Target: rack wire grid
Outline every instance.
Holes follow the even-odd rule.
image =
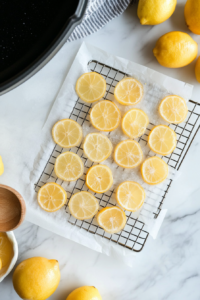
[[[149,234],[145,227],[145,223],[138,216],[134,218],[132,213],[126,211],[127,223],[124,229],[119,233],[113,234],[109,234],[99,227],[95,219],[81,221],[74,218],[70,213],[67,204],[66,207],[66,212],[68,215],[68,222],[74,225],[84,229],[92,234],[98,235],[133,251],[138,252],[142,250],[147,240]],[[184,158],[188,151],[195,136],[199,130],[200,126],[196,129],[200,115],[200,104],[190,100],[188,104],[189,108],[188,116],[186,122],[181,124],[172,124],[168,125],[177,133],[177,146],[173,153],[165,157],[159,156],[166,161],[168,165],[175,169],[179,170]],[[130,75],[94,60],[88,63],[88,70],[99,73],[106,79],[107,85],[106,93],[103,99],[112,100],[113,96],[114,88],[119,81],[123,78]],[[35,191],[38,192],[39,188],[45,184],[49,179],[62,185],[64,182],[56,177],[54,170],[54,163],[58,155],[65,151],[64,149],[57,145],[56,144],[40,177],[35,185]],[[77,180],[71,193],[65,188],[68,193],[68,200],[70,200],[71,195],[77,192],[88,189],[85,185],[85,176],[87,171],[93,164],[83,153],[82,145],[69,150],[78,154],[83,160],[85,167],[85,171],[83,176]],[[81,125],[89,121],[89,115],[92,104],[84,103],[78,98],[69,118],[75,120]],[[167,179],[168,181],[165,190],[162,190],[162,195],[157,196],[155,192],[147,191],[149,197],[154,201],[152,214],[154,218],[157,218],[161,210],[162,205],[172,183],[172,179]],[[95,196],[99,201],[100,209],[108,206],[117,205],[112,199],[112,197],[114,190],[110,190],[103,194],[95,194]],[[140,143],[147,143],[148,134],[154,126],[154,124],[150,123],[145,134],[137,140]],[[148,211],[148,208],[143,208],[147,211]]]

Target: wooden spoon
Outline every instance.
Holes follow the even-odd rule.
[[[25,215],[26,211],[26,207],[25,202],[21,195],[14,189],[8,186],[2,185],[0,183],[0,231],[3,232],[10,231],[15,229],[23,222]]]

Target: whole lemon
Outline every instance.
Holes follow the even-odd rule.
[[[102,298],[99,292],[95,287],[91,286],[84,286],[79,288],[78,288],[74,290],[74,291],[70,293],[66,300],[102,300]]]
[[[44,300],[51,296],[55,291],[60,281],[60,276],[59,265],[57,260],[49,260],[45,258],[41,257],[32,257],[21,262],[16,268],[13,274],[13,282],[14,288],[17,293],[22,299],[31,300]]]
[[[186,23],[188,27],[192,32],[196,34],[200,34],[200,0],[187,0],[184,11]]]
[[[177,2],[177,0],[139,0],[138,8],[137,13],[138,16],[142,25],[156,25],[161,23],[165,21],[169,18],[171,17],[175,10]]]
[[[200,83],[200,57],[199,57],[196,63],[195,68],[195,73],[197,81]]]
[[[4,172],[4,166],[1,155],[0,157],[0,177]]]
[[[153,50],[154,55],[162,66],[170,68],[179,68],[185,66],[189,64],[196,58],[198,51],[198,46],[196,42],[187,34],[182,32],[176,31],[172,32],[170,32],[160,37],[156,43],[156,45],[154,49]]]

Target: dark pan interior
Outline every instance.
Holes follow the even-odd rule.
[[[0,85],[22,71],[41,55],[56,38],[66,25],[69,19],[75,12],[78,6],[79,0],[1,0],[0,3]]]

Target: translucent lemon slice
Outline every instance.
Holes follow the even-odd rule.
[[[119,205],[125,210],[134,212],[138,210],[143,205],[145,198],[145,192],[141,185],[139,183],[131,181],[125,181],[119,185],[116,191],[116,198]]]
[[[104,135],[100,133],[91,133],[87,135],[84,141],[83,148],[84,152],[89,159],[94,162],[101,162],[108,158],[110,155],[112,151],[112,144],[108,138]]]
[[[54,142],[63,148],[70,148],[79,145],[82,139],[82,129],[80,125],[76,122],[74,120],[68,119],[64,119],[59,121],[53,126],[52,133],[52,135]]]
[[[107,207],[105,208],[104,208],[98,213],[97,218],[98,225],[103,228],[106,232],[111,233],[111,234],[120,232],[125,226],[126,224],[126,216],[123,210],[118,207]]]
[[[123,79],[116,85],[114,92],[115,99],[121,104],[124,105],[134,105],[141,101],[141,100],[143,96],[143,87],[141,83],[135,79],[133,78],[128,77]]]
[[[116,146],[116,147],[114,151],[114,161],[120,166],[124,168],[134,168],[136,167],[142,162],[143,154],[142,150],[138,142],[137,142],[133,140],[126,140],[121,142]]]
[[[89,72],[91,73],[86,73],[81,76],[77,81],[76,86],[76,91],[79,97],[84,101],[88,103],[91,103],[101,99],[104,95],[106,91],[106,80],[99,74],[95,72]]]
[[[97,129],[101,131],[112,131],[118,127],[120,123],[121,118],[121,114],[119,109],[118,108],[113,102],[106,100],[102,101],[98,102],[100,103],[95,104],[90,113],[90,120],[93,126]]]
[[[103,193],[109,190],[113,183],[113,177],[110,168],[105,165],[103,165],[99,164],[101,165],[97,165],[90,167],[86,175],[86,184],[89,189],[96,193]]]
[[[54,169],[56,176],[61,179],[67,181],[74,181],[81,177],[83,175],[84,167],[83,163],[79,156],[76,154],[72,152],[65,152],[61,154],[56,158]]]
[[[159,126],[155,126],[151,131],[148,138],[148,144],[151,150],[158,154],[165,156],[173,152],[176,147],[177,142],[176,137],[176,133],[172,129],[167,126],[163,125],[157,125]]]
[[[165,161],[164,161],[160,158],[155,156],[149,158],[144,161],[141,168],[141,172],[143,179],[147,184],[154,185],[158,184],[162,182],[167,178],[168,174],[168,166]]]
[[[139,137],[143,135],[149,123],[149,121],[148,117],[145,113],[145,112],[139,109],[135,109],[135,108],[128,111],[127,111],[122,120],[122,129],[124,133],[125,134],[131,138],[135,138]]]
[[[73,195],[70,200],[68,206],[69,204],[69,210],[73,217],[80,220],[84,220],[92,218],[98,211],[99,207],[99,205],[98,201],[93,195],[86,191],[82,191]]]
[[[58,210],[66,204],[67,198],[67,194],[65,190],[59,185],[57,183],[51,182],[52,183],[48,183],[41,187],[38,193],[37,197],[38,203],[43,210],[50,212],[54,212]]]
[[[186,102],[183,98],[180,97],[175,95],[171,95],[164,98],[161,102],[159,107],[159,111],[160,115],[163,119],[169,123],[179,124],[185,120],[187,116],[188,110]]]

